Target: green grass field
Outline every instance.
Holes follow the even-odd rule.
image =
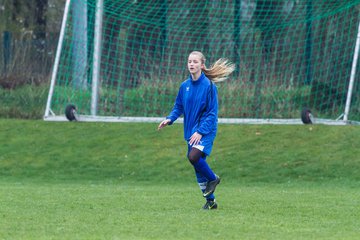
[[[357,239],[360,234],[360,128],[356,126],[343,126],[305,125],[291,126],[269,125],[219,125],[219,131],[209,163],[223,179],[216,192],[219,209],[215,211],[204,211],[200,209],[204,202],[195,180],[192,168],[185,157],[186,146],[182,138],[182,125],[178,124],[158,132],[156,123],[80,123],[13,120],[0,120],[0,239]]]

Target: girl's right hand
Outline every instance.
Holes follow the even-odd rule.
[[[166,119],[164,120],[159,124],[158,129],[159,130],[168,125],[171,121],[170,119]]]

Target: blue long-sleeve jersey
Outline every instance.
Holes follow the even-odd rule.
[[[171,120],[170,125],[179,117],[183,114],[184,118],[184,137],[187,142],[195,131],[203,136],[214,139],[216,135],[217,129],[218,102],[217,95],[217,87],[202,73],[198,80],[195,81],[190,77],[182,83],[179,89],[174,106],[170,114],[166,118]]]

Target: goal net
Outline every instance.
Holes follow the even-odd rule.
[[[118,121],[138,119],[147,121],[162,119],[171,111],[180,85],[188,76],[187,57],[192,50],[203,51],[209,65],[220,58],[227,58],[236,64],[236,70],[226,82],[218,83],[219,119],[224,122],[278,122],[285,123],[300,122],[300,113],[306,106],[317,119],[326,121],[345,122],[360,120],[359,71],[356,71],[359,39],[360,0],[277,0],[273,1],[259,0],[198,1],[188,0],[177,1],[157,0],[67,0],[45,113],[45,120],[64,120],[65,109],[70,104],[76,105],[76,112],[81,119],[99,121],[105,120]]]

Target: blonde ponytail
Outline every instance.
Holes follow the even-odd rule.
[[[204,65],[204,67],[202,70],[205,75],[213,82],[220,82],[226,80],[231,73],[235,70],[235,64],[231,63],[228,59],[224,58],[221,58],[216,61],[209,69],[205,67],[205,62],[206,60],[204,56],[201,52],[197,51],[194,51],[189,54],[194,54],[200,56],[201,61]]]
[[[235,64],[231,63],[228,59],[223,58],[219,58],[208,70],[205,66],[205,69],[203,69],[204,74],[212,81],[215,82],[220,82],[226,80],[231,73],[235,70]]]

